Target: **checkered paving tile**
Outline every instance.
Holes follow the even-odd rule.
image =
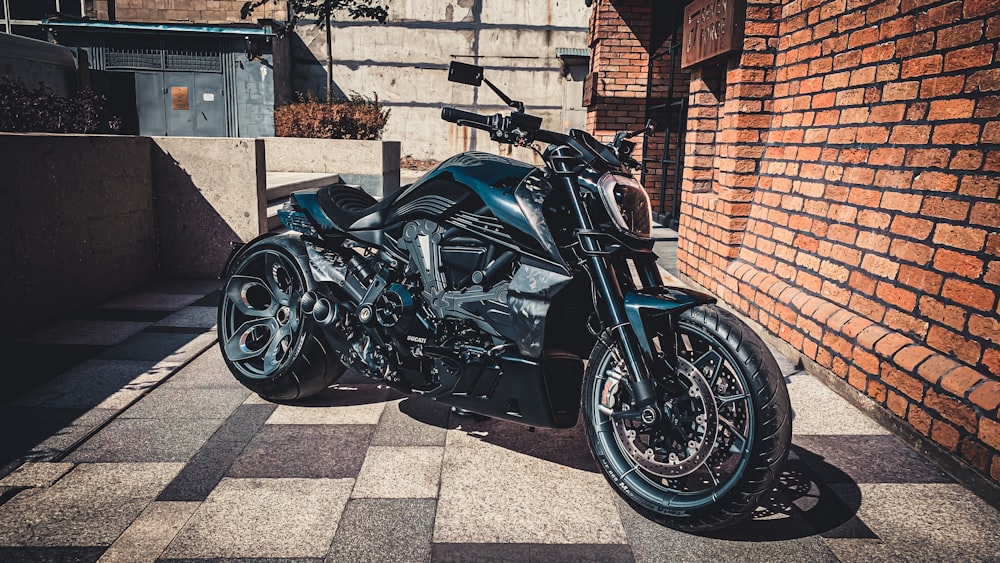
[[[746,524],[703,536],[676,532],[642,518],[616,496],[598,473],[580,426],[566,430],[534,429],[502,421],[457,415],[441,404],[403,395],[349,372],[338,385],[306,401],[277,405],[262,400],[235,383],[212,340],[216,294],[211,284],[155,287],[78,316],[76,328],[92,323],[125,323],[100,338],[73,335],[62,343],[57,330],[36,332],[32,346],[86,351],[54,368],[43,384],[0,408],[0,425],[24,430],[4,434],[0,446],[6,468],[0,480],[0,561],[621,561],[886,561],[919,560],[997,561],[1000,557],[1000,513],[805,372],[782,360],[795,411],[792,453],[778,484]]]

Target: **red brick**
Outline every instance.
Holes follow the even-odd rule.
[[[932,348],[951,355],[968,364],[975,364],[979,361],[982,350],[981,346],[977,342],[966,339],[954,332],[943,327],[937,326],[931,326],[928,332],[927,344]]]
[[[995,177],[985,176],[964,176],[959,189],[959,194],[985,199],[992,199],[996,198],[1000,189],[1000,182]]]
[[[974,109],[975,103],[974,99],[950,99],[946,100],[935,100],[930,103],[930,110],[927,119],[933,121],[948,120],[967,119],[972,117]]]
[[[925,240],[934,228],[934,224],[930,221],[924,219],[907,217],[908,216],[897,215],[893,220],[890,227],[892,233],[902,235],[919,240]]]
[[[958,150],[954,158],[949,162],[948,167],[954,170],[977,170],[983,165],[983,154],[981,151],[969,150]]]
[[[995,228],[1000,226],[1000,204],[989,202],[978,202],[973,206],[970,219],[970,223],[974,225],[982,225]]]
[[[921,83],[916,81],[911,81],[907,82],[894,82],[886,84],[883,88],[882,99],[887,102],[905,100],[911,100],[916,98],[921,88]]]
[[[929,148],[915,148],[906,152],[906,165],[919,168],[942,167],[946,167],[952,151],[949,149],[927,147]]]
[[[969,401],[978,407],[989,412],[995,411],[1000,405],[1000,382],[996,381],[985,381],[969,394]]]
[[[932,55],[928,56],[903,60],[901,74],[901,79],[905,79],[941,73],[943,59],[941,55]]]
[[[925,396],[924,405],[934,410],[943,416],[948,421],[963,428],[973,434],[976,430],[976,422],[977,418],[973,410],[961,402],[950,397],[936,393],[934,390],[928,390]]]
[[[932,296],[928,295],[923,295],[920,300],[920,307],[919,312],[926,318],[956,329],[960,329],[964,327],[967,317],[966,309],[958,306],[945,304]]]
[[[904,310],[912,310],[916,304],[916,294],[911,291],[898,287],[880,280],[876,289],[876,296],[888,303],[896,306]]]
[[[901,418],[905,418],[907,409],[909,402],[904,397],[892,392],[887,392],[886,402],[885,403],[889,410]]]
[[[966,0],[962,2],[963,8],[963,16],[966,18],[971,18],[996,14],[1000,11],[1000,0]]]
[[[938,270],[944,272],[949,272],[957,274],[967,278],[976,279],[982,274],[984,266],[983,261],[976,257],[967,254],[955,252],[946,248],[942,248],[937,251],[934,260],[934,267]]]
[[[977,144],[980,139],[980,125],[971,123],[958,123],[952,124],[935,125],[932,138],[933,144],[940,145],[951,144],[970,145]]]
[[[923,80],[920,85],[920,97],[925,99],[929,98],[953,96],[962,92],[963,88],[966,84],[966,80],[964,76],[947,76],[945,77],[933,77]]]
[[[978,437],[982,442],[996,450],[1000,450],[1000,423],[997,422],[988,418],[982,417],[979,421],[979,426]]]
[[[959,439],[959,433],[953,426],[940,420],[933,420],[931,435],[932,440],[951,451],[956,451]]]
[[[964,221],[968,216],[970,203],[958,200],[952,197],[948,198],[935,196],[925,196],[921,210],[922,215],[957,221]],[[917,178],[920,180],[926,175],[932,174],[926,173]],[[913,187],[917,189],[917,181]],[[957,179],[954,184],[957,188]]]
[[[944,50],[976,42],[982,37],[984,28],[982,19],[942,29],[937,32],[937,49]]]
[[[922,401],[924,390],[924,384],[918,380],[901,371],[886,367],[883,367],[881,375],[881,381],[887,385],[895,389],[904,395],[918,402]]]
[[[925,145],[930,137],[931,129],[930,125],[897,125],[892,128],[891,135],[889,140],[891,144],[906,145]]]
[[[986,235],[986,231],[980,229],[942,223],[936,226],[934,233],[933,242],[936,244],[972,251],[981,251],[984,247]]]
[[[920,364],[917,370],[917,374],[924,380],[935,386],[945,374],[949,373],[960,366],[957,362],[941,354],[934,354]]]
[[[915,263],[921,265],[929,263],[934,253],[934,249],[926,245],[904,240],[898,239],[893,241],[890,247],[890,255],[901,260]]]
[[[944,72],[950,72],[970,68],[981,68],[989,65],[993,56],[994,48],[992,44],[983,44],[952,51],[946,54],[944,60]]]
[[[943,389],[958,397],[965,397],[969,390],[975,387],[980,383],[985,381],[982,375],[971,368],[963,366],[955,370],[940,381]]]
[[[963,458],[969,462],[972,466],[982,472],[986,470],[988,466],[990,458],[990,451],[975,439],[971,437],[966,437],[962,439],[960,446],[960,452]]]
[[[932,421],[929,415],[915,406],[909,409],[907,415],[907,421],[918,431],[924,435],[929,435]]]
[[[883,194],[881,201],[881,205],[883,209],[889,209],[899,211],[906,213],[915,213],[920,210],[922,203],[922,196],[918,194],[890,191],[888,191]],[[909,188],[908,182],[904,184],[905,176],[892,175],[886,174],[880,179],[877,174],[876,184],[885,187],[893,187],[903,189]]]
[[[989,289],[979,285],[952,278],[945,280],[942,290],[941,295],[958,303],[977,310],[987,311],[992,310],[995,300],[995,294]]]
[[[983,316],[974,314],[969,317],[968,331],[972,335],[990,341],[995,345],[1000,345],[1000,319],[993,317],[988,318]]]

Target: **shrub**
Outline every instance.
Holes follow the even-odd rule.
[[[70,96],[58,95],[42,83],[33,91],[20,82],[12,82],[7,76],[0,80],[0,131],[13,132],[86,133],[115,133],[119,130],[121,122],[119,118],[108,115],[104,108],[105,98],[90,91],[82,91]]]
[[[380,139],[382,131],[386,125],[390,111],[382,107],[376,95],[373,100],[354,93],[349,97],[328,103],[311,96],[299,102],[279,107],[275,111],[275,127],[276,137],[290,137],[372,140]]]

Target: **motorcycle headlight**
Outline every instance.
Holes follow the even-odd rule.
[[[652,226],[651,207],[649,196],[643,187],[634,179],[607,173],[600,180],[598,185],[601,198],[610,216],[619,228],[637,237],[650,239]]]

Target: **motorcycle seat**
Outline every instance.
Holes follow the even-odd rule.
[[[385,215],[385,210],[389,207],[392,198],[386,198],[380,202],[359,187],[346,184],[333,184],[320,189],[317,194],[317,200],[320,206],[330,219],[340,228],[345,231],[378,229],[382,227]]]

